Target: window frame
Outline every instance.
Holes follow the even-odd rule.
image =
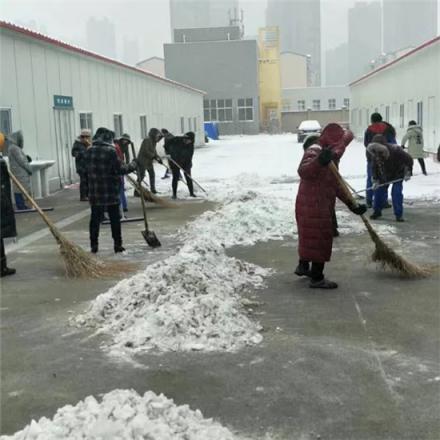
[[[114,113],[113,116],[113,124],[115,136],[116,139],[121,137],[124,132],[123,125],[123,117],[122,113]],[[118,124],[116,124],[116,121],[118,121]]]
[[[182,115],[180,118],[180,123],[181,133],[184,134],[185,132],[185,119]]]
[[[417,113],[417,124],[422,127],[423,127],[423,101],[418,101],[416,105]]]
[[[350,98],[344,98],[343,100],[343,104],[345,108],[350,109]]]
[[[312,110],[315,111],[320,111],[321,109],[321,100],[319,99],[313,99],[312,102]]]
[[[210,122],[229,123],[234,122],[233,103],[233,98],[220,98],[218,99],[210,99],[204,100],[204,115],[205,121]],[[223,117],[220,116],[223,115]]]
[[[8,129],[7,130],[4,126],[0,126],[0,130],[6,135],[11,134],[12,132],[12,109],[7,107],[2,107],[1,106],[0,111],[2,114],[3,112],[7,114],[7,118],[6,119],[0,118],[1,123],[2,122],[7,120]]]
[[[89,129],[93,134],[93,113],[89,111],[80,111],[78,112],[79,116],[79,122],[80,130],[87,129]],[[83,124],[83,121],[85,121],[85,124]]]
[[[252,98],[239,98],[237,101],[237,113],[238,121],[241,122],[253,122],[254,120],[254,99]],[[244,113],[245,118],[241,118],[240,113]],[[249,112],[251,112],[251,118],[248,117]],[[241,100],[242,104],[240,105]],[[248,102],[251,101],[251,103]]]
[[[305,111],[306,109],[306,101],[304,100],[297,100],[297,107],[298,111]]]
[[[139,115],[140,121],[140,129],[141,139],[146,139],[144,138],[148,137],[148,122],[146,113],[141,115]]]
[[[329,110],[336,110],[336,99],[334,98],[329,98],[328,101],[328,106]]]

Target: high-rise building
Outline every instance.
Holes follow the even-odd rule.
[[[232,24],[238,24],[233,22],[235,18],[239,16],[239,0],[170,0],[170,14],[172,38],[174,38],[174,29],[180,29],[197,28],[220,27],[228,26]]]
[[[349,9],[348,20],[348,48],[349,80],[351,81],[356,79],[369,71],[371,62],[377,58],[382,53],[382,24],[381,5],[379,1],[374,2],[357,2],[355,6]]]
[[[321,25],[320,0],[268,0],[266,12],[266,26],[278,26],[280,30],[280,46],[281,52],[290,51],[310,56],[310,67],[311,85],[320,85],[321,81]]]
[[[86,27],[87,45],[88,49],[92,51],[110,58],[116,58],[116,48],[115,25],[107,18],[103,18],[99,19],[92,17],[87,20]]]
[[[384,43],[383,52],[388,53],[395,52],[410,47],[415,47],[437,36],[437,24],[438,0],[383,0],[383,31]]]
[[[327,50],[326,55],[326,86],[347,85],[349,81],[348,49],[348,43],[344,43],[332,49]]]

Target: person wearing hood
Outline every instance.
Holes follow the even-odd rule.
[[[88,197],[91,208],[91,216],[89,228],[90,232],[91,253],[98,253],[98,243],[100,223],[106,209],[110,219],[112,236],[114,243],[114,253],[123,252],[120,218],[119,208],[120,200],[120,196],[121,176],[137,170],[137,164],[135,160],[128,165],[123,163],[118,157],[113,143],[114,139],[114,132],[105,128],[99,128],[93,138],[92,147],[87,150],[86,155],[86,165],[88,184]]]
[[[75,163],[76,171],[80,178],[80,201],[87,201],[88,190],[87,185],[86,165],[85,160],[85,154],[87,150],[91,144],[91,131],[88,129],[82,129],[80,135],[75,141],[72,148],[71,154],[75,159]]]
[[[156,150],[156,146],[163,136],[161,132],[156,128],[151,128],[149,132],[147,137],[143,140],[137,157],[137,161],[139,166],[139,173],[138,177],[141,182],[145,176],[145,171],[149,173],[150,189],[153,194],[157,194],[155,183],[155,174],[153,162],[155,160],[160,163],[162,163],[161,159],[158,155]]]
[[[11,196],[11,184],[7,164],[3,157],[2,153],[6,143],[4,134],[0,131],[0,178],[1,186],[0,213],[1,217],[0,254],[0,266],[1,268],[0,277],[3,277],[15,274],[16,270],[7,266],[7,260],[5,252],[4,239],[7,238],[16,237],[16,225],[14,211]]]
[[[122,163],[130,163],[130,156],[129,147],[132,143],[131,139],[129,134],[125,133],[121,137],[120,139],[114,141],[115,146],[118,157]],[[121,206],[123,212],[128,212],[128,205],[126,196],[125,191],[125,181],[124,176],[121,176],[120,198],[120,202]]]
[[[161,131],[162,134],[164,139],[164,143],[163,148],[164,146],[165,155],[169,155],[170,153],[169,148],[171,140],[174,138],[174,135],[167,130],[166,128],[162,128]],[[169,163],[168,166],[165,171],[164,175],[161,179],[165,179],[169,178]]]
[[[352,131],[345,131],[337,124],[329,124],[324,129],[319,138],[311,138],[306,140],[307,146],[297,172],[301,178],[296,200],[295,212],[298,231],[298,243],[299,263],[295,271],[297,276],[306,276],[310,278],[309,288],[333,289],[338,287],[337,283],[324,278],[324,266],[331,258],[333,238],[333,228],[332,213],[334,209],[336,198],[344,202],[352,212],[358,215],[364,214],[368,208],[364,205],[353,205],[340,187],[335,175],[328,167],[331,161],[339,162],[346,148],[353,139]]]
[[[31,194],[31,182],[30,177],[32,174],[32,169],[30,165],[30,158],[23,152],[24,142],[22,131],[20,130],[7,136],[8,146],[8,155],[10,171],[17,179],[28,193]],[[25,210],[29,209],[25,202],[24,196],[16,185],[13,185],[13,189],[15,200],[17,210]]]
[[[376,135],[367,148],[367,155],[372,167],[373,188],[375,189],[375,193],[373,207],[374,211],[370,218],[375,219],[380,218],[382,214],[382,209],[388,193],[388,186],[383,183],[395,181],[392,185],[392,203],[396,221],[403,222],[403,181],[409,180],[412,174],[413,160],[411,156],[403,150],[400,146],[387,143],[386,138],[381,135]]]
[[[402,148],[405,148],[406,143],[408,142],[408,152],[413,159],[417,159],[420,165],[423,174],[427,176],[426,168],[424,160],[424,146],[423,131],[421,126],[417,124],[415,120],[409,121],[407,132],[404,136],[402,140]]]
[[[177,199],[177,193],[178,183],[181,177],[180,172],[183,169],[189,192],[191,197],[196,197],[193,186],[193,182],[191,176],[192,161],[194,153],[194,148],[195,134],[192,132],[188,132],[183,136],[174,137],[170,142],[168,148],[170,160],[170,166],[172,173],[172,183],[173,199]]]

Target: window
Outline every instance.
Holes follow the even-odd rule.
[[[92,113],[90,112],[81,112],[79,113],[80,123],[80,129],[88,129],[92,132],[93,132]]]
[[[401,104],[400,107],[400,111],[399,115],[400,121],[400,125],[399,123],[400,128],[404,128],[405,119],[404,110],[404,104]]]
[[[232,99],[219,99],[217,100],[214,99],[210,100],[204,100],[204,115],[205,121],[231,122],[233,121],[233,114],[232,103],[233,103]]]
[[[336,99],[329,99],[328,102],[328,106],[330,110],[336,109]]]
[[[195,116],[193,119],[193,130],[196,134],[197,130],[197,119]]]
[[[390,108],[391,107],[387,106],[385,108],[385,121],[387,121],[387,123],[390,119]]]
[[[123,132],[123,126],[122,115],[120,114],[114,114],[114,126],[115,138],[119,138],[122,136]]]
[[[9,109],[0,109],[0,131],[1,131],[6,135],[10,134],[12,132],[11,115],[11,110]]]
[[[192,131],[191,120],[191,118],[188,118],[188,131]]]
[[[181,117],[180,119],[180,123],[181,133],[185,133],[185,122],[184,117]]]
[[[418,125],[423,126],[423,102],[421,101],[419,102],[417,102],[417,119]]]
[[[299,100],[298,99],[297,104],[298,111],[305,111],[306,108],[305,104],[305,100]]]
[[[247,98],[245,99],[241,98],[243,99],[238,99],[238,120],[241,121],[253,121],[253,98]]]
[[[147,120],[147,119],[146,115],[141,115],[140,118],[140,131],[141,139],[145,139],[148,135]]]
[[[350,99],[348,98],[344,98],[344,104],[343,104],[345,108],[349,109],[350,107]]]
[[[320,108],[320,100],[313,100],[312,103],[312,109],[316,111],[317,109],[319,112]]]

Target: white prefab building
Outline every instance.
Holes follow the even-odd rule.
[[[55,190],[77,179],[71,154],[72,144],[82,128],[96,129],[101,126],[114,130],[117,136],[128,132],[137,148],[151,127],[166,128],[175,135],[194,130],[196,134],[196,142],[201,145],[204,141],[203,114],[203,92],[182,84],[158,76],[13,25],[0,21],[0,130],[8,133],[21,129],[24,135],[24,150],[35,160],[55,160],[55,164],[48,170],[50,191]]]
[[[376,69],[350,84],[351,94],[351,127],[357,136],[361,137],[369,123],[371,112],[380,112],[385,120],[389,122],[396,128],[398,141],[403,137],[410,120],[414,120],[423,126],[426,152],[436,153],[440,142],[440,37],[436,37],[402,56]]]

